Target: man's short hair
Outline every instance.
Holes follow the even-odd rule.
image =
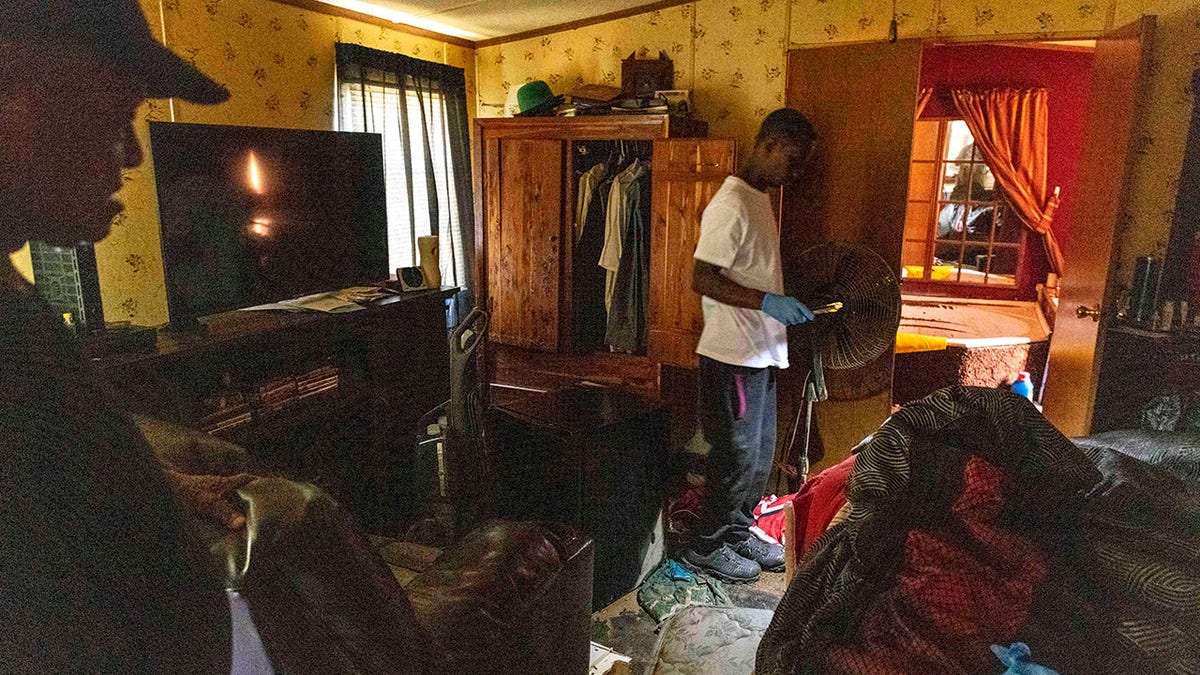
[[[764,119],[758,132],[755,142],[759,144],[768,141],[779,141],[800,142],[816,140],[817,136],[813,126],[805,116],[798,111],[790,108],[781,108],[767,115]]]

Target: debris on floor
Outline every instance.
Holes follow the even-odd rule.
[[[616,652],[610,648],[595,642],[591,642],[591,651],[589,675],[620,675],[632,672],[630,668],[631,658]]]

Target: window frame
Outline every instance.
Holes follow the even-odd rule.
[[[920,265],[930,271],[939,245],[957,245],[958,257],[953,262],[956,272],[955,278],[941,280],[907,277],[903,279],[904,286],[914,292],[974,298],[1017,298],[1022,290],[1019,274],[1028,254],[1027,228],[1019,227],[1017,240],[1012,242],[996,241],[996,224],[1001,217],[1011,219],[1017,217],[1002,195],[998,194],[994,200],[974,201],[970,186],[965,200],[943,198],[943,177],[949,165],[967,166],[969,171],[977,164],[986,164],[980,159],[973,158],[963,161],[946,158],[951,123],[962,120],[951,115],[919,118],[916,123],[937,123],[937,141],[934,159],[920,159],[915,149],[910,155],[910,180],[906,203],[904,245],[919,243],[924,251]],[[965,226],[955,239],[938,238],[937,234],[938,220],[943,208],[949,204],[961,204],[966,207],[991,204],[994,208],[987,240],[974,242],[968,240]],[[978,246],[987,245],[984,253],[989,259],[983,282],[962,281],[962,264],[965,251],[969,243]],[[988,283],[991,277],[1000,276],[991,272],[992,256],[1000,249],[1016,250],[1012,284]],[[912,204],[924,204],[929,206],[921,240],[911,237],[910,208]],[[914,168],[918,165],[933,167],[932,176],[928,185],[921,187],[922,193],[915,193],[913,181]],[[902,257],[902,267],[911,263]],[[960,217],[967,218],[965,211]],[[918,137],[914,133],[914,144]]]
[[[414,189],[414,203],[410,205],[404,191],[394,191],[391,182],[395,175],[388,158],[406,165],[412,160],[406,153],[397,161],[394,155],[395,148],[389,141],[389,132],[374,132],[384,135],[383,152],[384,172],[388,185],[387,207],[389,214],[388,222],[389,260],[394,268],[419,265],[419,253],[416,239],[421,236],[401,206],[419,210],[418,206],[426,204],[421,189]],[[354,93],[367,97],[382,94],[387,108],[387,96],[403,97],[403,113],[411,118],[414,113],[413,103],[419,108],[422,104],[418,96],[407,87],[403,87],[391,73],[382,73],[383,77],[369,77],[362,81],[336,81],[336,99],[338,104],[336,124],[339,131],[363,132],[364,129],[348,128],[341,108]],[[456,191],[461,188],[455,180],[449,153],[437,152],[430,158],[436,160],[434,171],[445,179],[445,204],[452,209],[457,196]],[[459,277],[469,278],[470,271],[466,265],[464,245],[459,235],[448,241],[442,241],[442,258],[460,270]],[[425,94],[437,100],[437,105],[444,114],[447,103],[439,82],[438,89]],[[410,240],[398,252],[392,250],[391,243],[406,238]],[[431,235],[443,235],[441,223],[430,223]],[[447,210],[444,218],[461,218],[462,214]],[[448,131],[444,124],[435,125],[444,136]],[[439,144],[439,150],[446,150],[450,147],[446,144]],[[393,220],[393,207],[400,217]],[[459,224],[452,221],[447,225],[452,228]],[[393,228],[402,228],[404,232],[393,232]],[[370,68],[369,73],[374,74],[378,71]],[[435,189],[444,187],[439,184]]]

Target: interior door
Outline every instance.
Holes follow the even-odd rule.
[[[789,51],[786,105],[802,112],[813,123],[818,139],[814,163],[802,185],[784,187],[781,203],[782,251],[785,266],[793,265],[801,252],[816,244],[831,241],[861,242],[879,253],[899,276],[911,149],[918,92],[922,43],[918,39],[899,42],[843,45]],[[813,465],[814,472],[846,457],[854,445],[871,432],[890,414],[892,355],[890,351],[871,365],[870,379],[878,385],[857,401],[825,401],[814,408],[816,440],[825,459]],[[781,375],[779,390],[780,439],[788,439],[797,409],[803,404],[803,383],[810,357],[803,351],[802,326],[789,332],[791,367]]]
[[[648,355],[653,362],[690,368],[699,366],[695,351],[703,324],[700,296],[691,290],[693,256],[699,236],[701,214],[726,177],[734,172],[736,156],[735,141],[725,139],[690,139],[655,140],[654,146],[652,182],[651,244]]]
[[[1064,256],[1059,311],[1051,341],[1046,385],[1042,400],[1045,416],[1064,434],[1074,437],[1091,433],[1105,329],[1114,313],[1111,275],[1114,232],[1125,201],[1130,163],[1133,158],[1133,130],[1145,92],[1155,21],[1151,15],[1097,39],[1089,103],[1077,179],[1077,214],[1087,214],[1084,222],[1059,240]],[[1079,307],[1102,310],[1099,321],[1075,315]]]
[[[487,227],[487,265],[488,303],[491,316],[488,338],[499,343],[554,352],[559,348],[560,326],[560,288],[562,280],[563,188],[563,142],[559,140],[495,140],[495,152],[488,153],[488,164],[485,168]]]

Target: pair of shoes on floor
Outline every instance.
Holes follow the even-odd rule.
[[[686,550],[682,557],[683,562],[692,569],[715,577],[729,583],[751,583],[757,580],[762,570],[773,571],[782,571],[784,564],[784,552],[782,546],[769,544],[752,536],[733,545],[725,544],[708,554],[703,555],[691,549]]]
[[[769,543],[752,535],[732,546],[732,550],[739,555],[753,561],[759,565],[761,569],[770,572],[783,572],[785,565],[785,551],[783,546]]]
[[[718,548],[705,555],[688,548],[682,555],[683,565],[694,571],[706,574],[725,582],[737,584],[742,583],[752,583],[758,579],[761,571],[760,566],[755,562],[739,555],[727,544],[723,544]]]

